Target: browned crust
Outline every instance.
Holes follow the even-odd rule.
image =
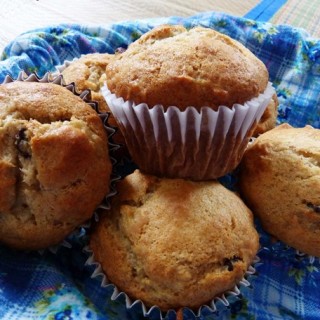
[[[291,246],[311,255],[320,256],[320,134],[320,130],[307,126],[303,128],[293,128],[286,124],[284,124],[259,136],[245,153],[240,168],[240,185],[241,191],[248,204],[253,211],[261,220],[266,231]]]
[[[151,30],[135,42],[123,53],[115,57],[108,65],[106,69],[108,87],[112,92],[126,100],[133,100],[136,104],[145,102],[151,107],[157,104],[161,104],[166,108],[174,104],[182,110],[189,106],[193,106],[199,109],[205,105],[216,110],[221,105],[231,106],[236,103],[242,104],[263,92],[267,86],[268,78],[268,73],[265,65],[240,43],[226,36],[211,29],[199,27],[188,30],[181,26],[174,26],[164,25]]]
[[[103,125],[96,112],[88,105],[69,91],[61,86],[49,83],[15,82],[0,86],[0,194],[1,198],[0,205],[0,241],[13,247],[25,249],[36,249],[55,244],[60,241],[80,224],[90,218],[94,210],[109,190],[109,181],[111,170],[111,164],[108,154],[107,137]]]
[[[274,94],[262,116],[253,132],[253,136],[256,137],[261,134],[274,128],[275,128],[278,114],[278,108],[279,104],[278,99],[276,94]]]
[[[96,53],[85,55],[74,61],[66,68],[62,72],[63,78],[67,84],[74,82],[78,91],[82,91],[87,89],[91,89],[92,99],[99,102],[99,106],[101,111],[110,111],[100,91],[100,90],[104,83],[105,77],[105,69],[108,64],[113,57],[114,56],[110,54]]]
[[[102,112],[110,112],[110,117],[108,118],[108,122],[111,126],[118,127],[117,123],[111,112],[109,107],[100,91],[101,87],[104,85],[106,78],[105,70],[110,61],[113,59],[114,55],[105,53],[95,53],[82,56],[68,65],[62,72],[62,76],[67,84],[74,82],[78,91],[82,91],[87,89],[91,89],[91,96],[92,100],[97,101],[99,105],[99,110]],[[123,145],[122,152],[118,152],[120,155],[127,154],[124,137],[119,129],[117,131],[113,138],[116,143]]]
[[[212,299],[217,295],[233,287],[241,279],[258,250],[258,234],[254,228],[251,212],[236,195],[216,182],[195,182],[179,179],[160,179],[135,171],[135,173],[125,178],[118,186],[119,193],[113,201],[111,211],[104,216],[93,233],[90,243],[96,261],[100,262],[109,279],[133,299],[142,299],[147,306],[157,305],[163,310],[187,306],[192,308],[196,308]]]

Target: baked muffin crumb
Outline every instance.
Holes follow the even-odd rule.
[[[185,307],[196,308],[212,299],[217,295],[233,288],[236,283],[240,281],[254,258],[259,246],[258,235],[254,227],[251,213],[238,196],[226,189],[217,182],[195,182],[179,179],[162,179],[143,174],[137,170],[118,184],[118,195],[113,198],[111,210],[104,215],[91,235],[90,246],[93,251],[95,260],[100,263],[109,280],[133,299],[141,299],[147,306],[158,305],[163,311],[173,308]]]
[[[294,128],[287,124],[283,124],[258,137],[245,153],[240,166],[240,188],[243,196],[252,210],[260,219],[265,230],[278,239],[303,252],[311,255],[320,256],[320,175],[320,130],[307,126],[303,128]]]
[[[50,83],[22,82],[17,81],[0,86],[0,237],[1,242],[13,247],[23,249],[37,249],[56,244],[61,241],[79,225],[91,217],[95,209],[109,190],[109,182],[111,171],[111,164],[108,154],[107,136],[101,121],[95,111],[78,97],[61,86]]]
[[[169,26],[164,25],[155,28],[147,33],[130,45],[124,53],[115,56],[106,67],[107,83],[110,91],[125,100],[133,100],[136,104],[147,103],[151,108],[157,104],[162,104],[165,109],[172,105],[177,106],[180,110],[184,110],[189,106],[193,106],[198,109],[207,106],[215,110],[221,105],[231,107],[236,103],[243,103],[257,96],[265,90],[268,82],[268,72],[264,64],[246,48],[238,42],[210,28],[196,27],[188,30],[181,26]]]

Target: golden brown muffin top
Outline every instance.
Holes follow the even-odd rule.
[[[303,128],[294,128],[287,124],[282,124],[274,129],[260,135],[250,147],[246,150],[240,166],[240,188],[243,196],[254,213],[259,216],[265,229],[274,236],[293,247],[311,255],[320,256],[320,134],[320,130],[307,126]]]
[[[225,188],[217,182],[195,182],[179,179],[161,179],[143,174],[137,170],[118,184],[118,194],[112,201],[111,212],[103,217],[92,236],[91,245],[96,260],[100,262],[109,279],[130,296],[136,299],[142,299],[148,306],[157,305],[164,310],[183,306],[196,307],[210,300],[218,294],[232,288],[242,277],[256,254],[258,247],[258,236],[253,224],[251,213],[238,196]]]
[[[105,71],[106,67],[114,55],[105,53],[93,53],[91,54],[83,55],[78,59],[70,63],[61,73],[65,82],[68,84],[74,82],[77,89],[80,92],[87,89],[91,89],[91,99],[98,102],[99,110],[101,112],[110,112],[109,107],[100,91],[101,88],[104,84],[106,79],[106,75]],[[117,153],[118,156],[127,155],[127,151],[124,138],[120,130],[118,129],[113,137],[114,142],[123,146]],[[111,112],[108,121],[109,124],[114,127],[119,127]]]
[[[87,220],[108,191],[111,166],[108,154],[107,137],[104,127],[96,112],[80,98],[61,86],[50,83],[20,82],[18,81],[0,86],[0,237],[0,241],[19,248],[42,248],[60,241],[77,226]]]
[[[108,87],[112,93],[127,100],[132,100],[137,104],[146,102],[150,107],[160,103],[166,108],[173,105],[178,107],[182,110],[189,106],[193,106],[198,109],[205,106],[217,109],[219,105],[225,105],[229,107],[236,103],[243,103],[257,96],[265,90],[268,80],[268,72],[264,64],[247,49],[243,45],[227,36],[208,28],[198,27],[188,30],[181,26],[162,25],[148,32],[135,42],[131,44],[125,52],[116,56],[108,65],[106,69]]]
[[[67,68],[62,71],[63,78],[67,84],[73,82],[75,82],[77,89],[81,91],[88,89],[96,93],[100,94],[100,88],[104,85],[105,77],[105,69],[108,64],[114,55],[104,53],[93,53],[91,54],[83,55],[78,59],[72,62]]]

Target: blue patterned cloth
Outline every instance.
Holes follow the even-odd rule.
[[[99,52],[113,53],[117,47],[124,47],[155,26],[163,23],[182,24],[188,27],[199,25],[215,29],[240,41],[258,56],[266,64],[278,95],[280,103],[278,122],[288,122],[294,126],[299,127],[309,124],[320,129],[320,40],[309,38],[306,32],[286,26],[277,26],[218,13],[205,13],[184,19],[176,17],[138,21],[95,27],[89,27],[77,25],[62,25],[49,27],[24,33],[7,46],[1,56],[0,69],[0,82],[8,74],[15,78],[21,69],[28,73],[37,72],[41,77],[45,72],[55,70],[55,66],[86,53]],[[46,251],[41,254],[37,253],[17,252],[0,246],[0,319],[143,319],[142,312],[138,306],[127,311],[123,298],[110,301],[111,288],[101,288],[99,278],[91,278],[92,268],[84,265],[88,255],[81,250],[88,239],[76,236],[69,239],[72,248],[60,247],[56,253]],[[273,243],[268,235],[258,226],[261,237],[262,250],[258,253],[262,262],[256,267],[258,274],[250,277],[251,287],[241,287],[242,299],[237,299],[227,308],[217,305],[219,311],[213,314],[204,309],[199,319],[320,319],[320,264],[318,259],[297,254],[294,250],[279,242]],[[184,319],[194,319],[193,315],[186,310]]]

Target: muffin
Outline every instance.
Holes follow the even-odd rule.
[[[252,210],[261,220],[263,228],[272,235],[292,247],[310,255],[320,256],[320,130],[307,126],[303,128],[294,128],[287,124],[284,124],[258,137],[245,153],[240,166],[240,190],[247,203]]]
[[[274,94],[258,123],[253,133],[253,137],[256,137],[263,133],[275,128],[278,114],[278,110],[279,102],[276,94]]]
[[[96,208],[108,192],[111,169],[111,164],[108,154],[107,136],[101,120],[96,112],[80,98],[62,86],[52,83],[29,82],[18,81],[0,85],[0,242],[12,247],[20,249],[38,249],[59,243],[78,226],[90,218]]]
[[[268,80],[268,72],[264,64],[242,45],[234,40],[211,29],[199,27],[188,30],[181,26],[163,25],[152,30],[130,45],[126,51],[116,56],[106,67],[107,86],[102,89],[107,102],[114,115],[125,138],[128,149],[133,159],[141,170],[147,173],[174,178],[188,178],[196,180],[214,179],[228,173],[238,165],[248,141],[265,109],[271,100],[274,90]]]
[[[114,55],[109,54],[95,53],[90,54],[84,55],[68,64],[61,72],[64,79],[67,84],[74,82],[76,86],[77,90],[82,91],[89,89],[91,90],[91,99],[99,102],[99,108],[101,112],[110,111],[100,92],[100,89],[103,85],[106,77],[105,73],[105,69]]]
[[[163,311],[185,307],[196,308],[208,302],[218,295],[232,288],[241,280],[256,254],[259,246],[258,235],[254,227],[251,212],[244,204],[239,197],[215,181],[203,182],[196,182],[180,179],[163,179],[144,174],[137,170],[118,184],[118,195],[113,198],[110,211],[103,216],[92,233],[90,243],[95,261],[99,262],[109,280],[133,299],[141,299],[147,307],[157,305]]]
[[[91,99],[98,102],[100,112],[110,112],[110,110],[100,91],[100,90],[103,85],[106,78],[105,69],[113,57],[113,55],[105,53],[94,53],[81,56],[80,58],[69,63],[61,69],[61,73],[66,83],[74,83],[78,91],[83,91],[87,89],[91,89]],[[116,143],[123,145],[125,150],[125,142],[120,130],[117,130],[113,138]],[[117,128],[117,124],[111,112],[108,122],[110,125]]]

